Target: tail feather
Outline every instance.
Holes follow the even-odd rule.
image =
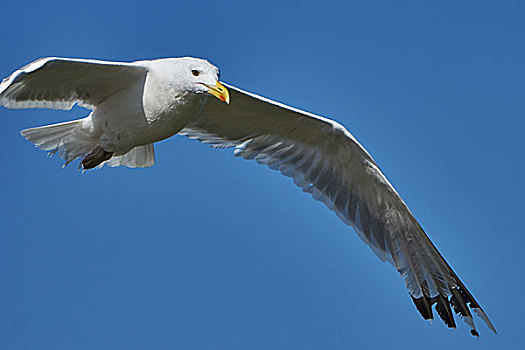
[[[44,150],[50,150],[55,149],[59,145],[63,138],[73,132],[75,128],[79,125],[80,120],[75,120],[56,124],[27,129],[21,131],[21,135],[41,149]]]
[[[113,156],[113,153],[105,150],[91,137],[82,129],[83,119],[78,120],[32,128],[21,131],[21,135],[41,149],[46,151],[50,151],[51,155],[57,153],[66,161],[65,166],[80,156],[83,158],[82,165],[84,169],[89,169],[95,167],[100,167],[106,164],[112,167],[124,166],[132,168],[141,167],[151,167],[155,161],[153,144],[149,144],[135,147],[128,152],[124,154]]]
[[[21,131],[21,135],[41,149],[48,151],[52,154],[58,153],[68,164],[75,159],[88,153],[94,146],[93,142],[87,138],[82,136],[81,127],[83,120],[77,120],[27,129]]]

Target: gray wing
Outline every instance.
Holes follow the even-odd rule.
[[[310,114],[224,84],[230,89],[231,103],[227,105],[215,99],[209,99],[200,117],[189,124],[180,134],[219,147],[235,147],[234,155],[247,159],[253,159],[292,178],[295,184],[336,212],[339,218],[354,229],[362,240],[384,261],[389,261],[401,275],[418,310],[425,319],[433,319],[432,305],[436,304],[436,310],[443,321],[451,328],[456,328],[452,308],[470,326],[472,335],[478,335],[470,309],[477,313],[487,324],[490,329],[496,332],[485,313],[434,246],[403,201],[367,152],[343,126],[331,120]]]
[[[37,60],[16,71],[9,77],[0,82],[0,105],[9,108],[32,108],[69,109],[76,103],[91,109],[105,99],[117,91],[130,85],[139,79],[144,77],[146,73],[146,68],[134,63],[114,62],[94,60],[49,57]]]

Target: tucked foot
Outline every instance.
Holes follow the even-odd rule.
[[[105,161],[110,159],[112,157],[113,153],[114,152],[109,152],[105,151],[102,147],[98,146],[96,146],[90,153],[83,158],[82,163],[82,167],[87,170],[87,169],[91,169],[99,165]]]

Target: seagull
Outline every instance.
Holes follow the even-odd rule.
[[[150,167],[155,163],[154,143],[178,134],[220,148],[233,148],[236,156],[255,161],[292,178],[295,184],[334,211],[341,220],[352,228],[382,261],[388,261],[400,274],[417,309],[424,319],[433,319],[433,308],[448,327],[456,328],[454,312],[467,324],[472,335],[479,336],[471,311],[477,314],[495,334],[496,329],[478,303],[427,236],[407,206],[371,157],[350,132],[337,122],[268,99],[219,81],[219,69],[204,59],[187,57],[137,61],[128,63],[97,60],[49,57],[37,60],[21,68],[0,83],[0,105],[7,108],[41,108],[69,110],[76,104],[91,110],[90,114],[82,119],[23,130],[20,134],[41,149],[57,154],[68,164],[78,158],[83,170],[107,166]]]

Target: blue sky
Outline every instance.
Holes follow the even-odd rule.
[[[10,2],[2,4],[0,74],[3,78],[22,65],[43,56],[84,57],[123,61],[186,55],[207,58],[220,67],[224,82],[342,122],[369,150],[439,249],[487,312],[500,333],[495,337],[477,318],[481,339],[472,338],[462,322],[457,331],[448,330],[440,321],[426,322],[419,316],[397,272],[379,259],[331,212],[293,186],[291,180],[255,164],[234,158],[229,150],[216,150],[181,137],[171,138],[156,145],[157,165],[144,170],[106,168],[81,174],[74,165],[63,170],[59,158],[50,158],[19,136],[20,129],[84,117],[88,111],[1,110],[0,149],[0,349],[271,349],[434,348],[488,349],[521,347],[524,284],[522,254],[525,241],[523,227],[523,151],[525,54],[525,4],[520,1],[384,1],[295,4],[279,0],[279,4],[213,1],[111,2]]]

